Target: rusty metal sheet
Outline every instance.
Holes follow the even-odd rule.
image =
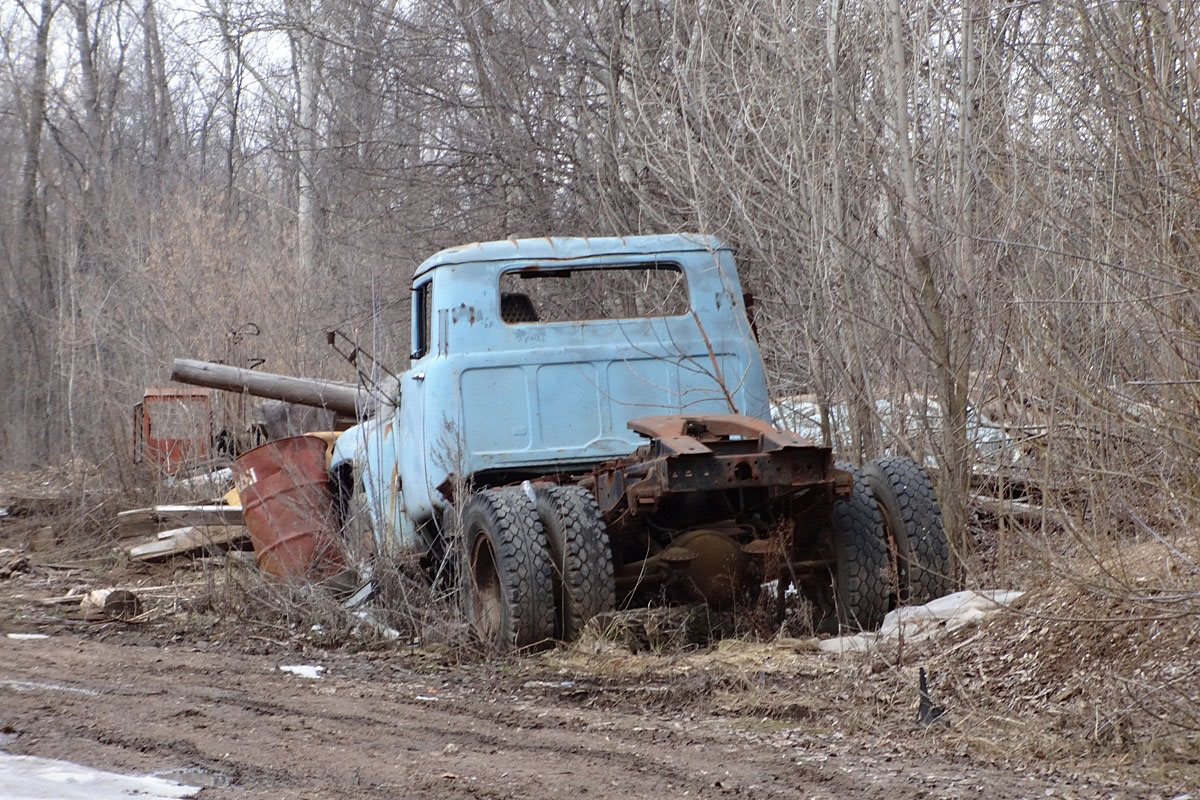
[[[712,449],[694,438],[685,436],[668,436],[657,440],[663,449],[678,455],[689,455],[712,454]]]
[[[754,438],[766,433],[776,432],[771,424],[757,418],[734,414],[705,414],[695,415],[650,416],[630,420],[627,425],[631,430],[651,438],[660,439],[675,436],[685,436],[702,439],[726,437],[735,435],[750,438]]]
[[[679,492],[734,488],[775,487],[796,487],[822,482],[825,478],[826,455],[817,448],[812,451],[796,451],[785,453],[760,453],[748,455],[717,455],[707,458],[673,458],[666,474],[666,491]]]
[[[652,416],[629,420],[628,428],[647,437],[667,442],[674,442],[687,437],[701,443],[737,436],[743,439],[759,440],[763,451],[772,452],[791,447],[813,447],[818,446],[815,442],[788,431],[779,430],[769,423],[758,418],[734,414],[704,414],[706,415]]]

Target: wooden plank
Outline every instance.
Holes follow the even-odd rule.
[[[183,554],[200,549],[231,544],[248,539],[248,532],[243,526],[190,526],[178,529],[169,538],[158,537],[148,542],[132,546],[128,550],[130,557],[136,560],[148,561]]]
[[[1040,495],[1047,492],[1062,492],[1064,487],[1054,483],[1044,483],[1041,478],[1033,475],[1029,469],[1005,466],[977,465],[972,468],[971,487],[981,491],[979,493],[994,492],[1001,488],[1015,488],[1032,495]]]
[[[130,591],[144,597],[178,597],[182,591],[202,587],[212,586],[213,582],[210,578],[186,583],[151,585],[142,586],[138,585],[129,585],[113,587]],[[70,604],[79,604],[87,591],[82,592],[70,593],[65,595],[39,599],[40,604],[48,606]],[[13,595],[14,598],[25,599],[25,595]]]
[[[119,538],[127,538],[155,534],[162,529],[190,526],[240,526],[243,522],[241,506],[209,505],[161,505],[153,507],[120,512],[117,516]]]
[[[1007,516],[1015,519],[1033,523],[1040,523],[1044,518],[1048,523],[1059,524],[1063,521],[1063,514],[1058,510],[1020,501],[995,498],[975,494],[971,495],[971,506],[997,517]]]
[[[38,600],[40,604],[46,606],[70,604],[77,605],[81,602],[82,598],[86,593],[81,593],[77,594],[71,594]]]

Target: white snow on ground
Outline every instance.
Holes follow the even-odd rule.
[[[82,687],[69,686],[64,684],[16,680],[0,680],[0,687],[11,689],[15,691],[59,691],[90,695],[96,695],[100,693],[96,690]]]
[[[829,652],[860,651],[904,637],[908,641],[923,639],[973,623],[997,612],[1020,597],[1024,592],[1013,590],[982,590],[957,592],[934,600],[924,605],[903,607],[887,614],[879,631],[837,637],[819,641],[820,650]]]
[[[133,797],[149,800],[171,800],[194,797],[202,787],[191,786],[151,776],[123,775],[94,769],[65,761],[46,759],[30,756],[15,756],[0,752],[0,796],[6,800],[128,800]]]
[[[17,640],[31,640],[46,639],[50,637],[47,634],[35,633],[8,633],[6,638]]]
[[[306,678],[313,679],[318,679],[322,677],[321,673],[325,670],[325,666],[315,665],[287,665],[285,666],[278,666],[280,670]]]

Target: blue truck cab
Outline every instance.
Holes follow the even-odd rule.
[[[680,235],[505,240],[445,249],[418,266],[412,283],[411,361],[367,419],[337,438],[331,462],[345,532],[356,518],[368,517],[376,558],[416,553],[432,579],[453,582],[467,621],[481,640],[501,652],[575,638],[593,620],[638,605],[699,601],[718,608],[751,607],[765,586],[775,586],[779,619],[789,584],[806,598],[814,627],[872,629],[897,602],[930,600],[953,585],[950,553],[931,481],[920,465],[908,458],[884,458],[859,468],[833,460],[832,449],[771,424],[763,363],[730,248],[711,236]]]
[[[659,415],[733,414],[770,420],[764,368],[748,316],[731,249],[714,237],[690,234],[623,237],[513,239],[443,249],[419,265],[412,282],[411,362],[377,415],[344,433],[337,442],[331,467],[352,466],[380,549],[422,550],[430,545],[429,523],[447,506],[449,481],[460,479],[473,487],[503,485],[547,474],[580,473],[608,460],[630,455],[648,439],[630,428],[630,420]]]

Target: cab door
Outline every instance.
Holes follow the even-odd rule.
[[[425,407],[426,401],[425,368],[435,355],[432,340],[431,312],[432,308],[432,279],[427,279],[414,287],[412,294],[411,366],[401,377],[401,404],[397,412],[397,422],[393,431],[395,451],[397,455],[397,472],[393,479],[394,503],[390,510],[399,546],[406,549],[423,549],[427,544],[418,536],[416,516],[424,516],[420,511],[428,506],[428,490],[426,474]]]

